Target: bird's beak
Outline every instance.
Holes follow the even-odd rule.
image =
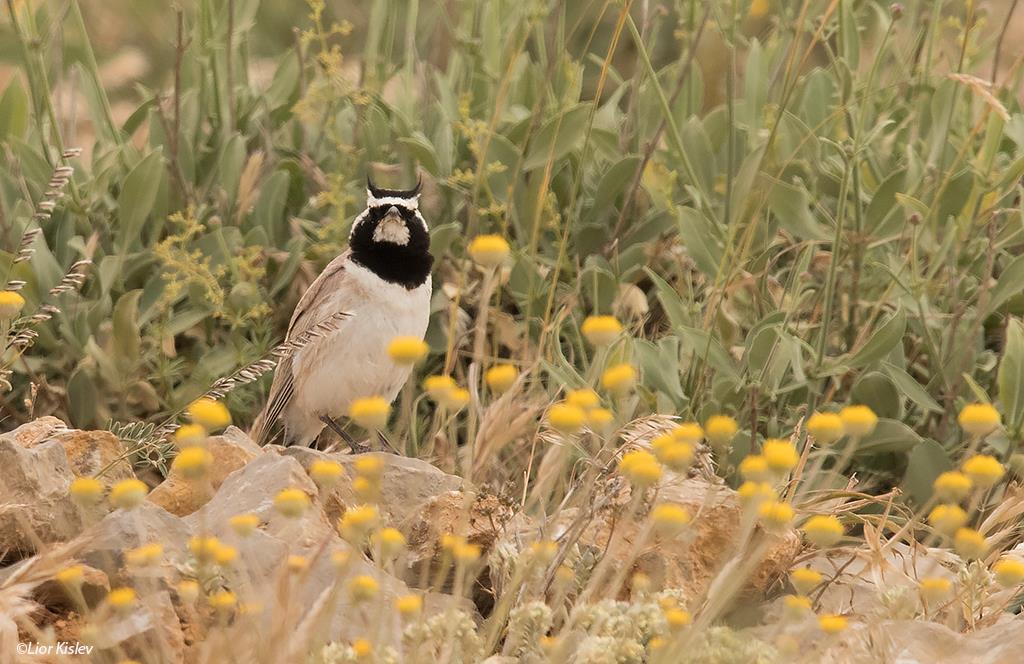
[[[409,239],[409,230],[397,206],[391,206],[378,224],[373,238],[378,241],[383,241],[403,245],[407,243]]]

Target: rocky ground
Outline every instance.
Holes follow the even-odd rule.
[[[343,570],[347,578],[371,572],[381,583],[381,596],[392,599],[415,591],[424,594],[426,616],[458,605],[481,622],[492,609],[517,553],[543,536],[565,543],[576,557],[597,559],[605,552],[618,562],[631,557],[639,532],[616,518],[631,500],[625,485],[613,485],[605,502],[595,503],[589,515],[568,509],[544,525],[512,504],[469,486],[461,479],[419,460],[385,455],[378,504],[383,519],[405,533],[409,547],[402,563],[386,572],[340,537],[337,522],[358,500],[348,480],[322,492],[306,471],[316,459],[330,457],[354,475],[355,456],[304,449],[260,448],[235,427],[208,441],[215,460],[212,473],[199,485],[174,473],[152,488],[145,503],[133,510],[82,509],[68,493],[75,476],[98,475],[107,486],[134,475],[121,442],[108,432],[73,430],[55,418],[44,417],[0,437],[0,547],[5,565],[0,572],[0,661],[8,662],[15,641],[79,641],[93,643],[104,652],[162,653],[158,661],[194,662],[203,649],[210,611],[182,598],[176,584],[195,562],[188,543],[193,536],[211,534],[237,546],[242,564],[222,568],[220,583],[234,589],[271,587],[292,556],[303,556],[310,565],[286,591],[299,616],[315,616],[335,640],[355,639],[352,603],[341,597],[324,616],[323,591],[339,583],[331,553],[348,550],[352,562]],[[864,643],[881,640],[909,661],[1001,662],[1023,639],[1019,621],[1010,613],[996,625],[963,637],[940,624],[893,619],[902,596],[898,585],[879,591],[885,580],[865,578],[872,565],[863,556],[840,560],[822,556],[810,561],[836,579],[819,600],[831,610],[869,616],[885,609],[886,619],[857,625],[820,653],[822,661],[862,661]],[[698,477],[671,477],[659,489],[661,496],[698,514],[685,546],[671,541],[642,546],[631,567],[667,588],[678,588],[690,603],[703,600],[713,579],[737,547],[744,510],[732,489]],[[781,610],[770,599],[782,593],[786,576],[803,550],[799,538],[792,533],[773,537],[740,594],[735,618]],[[86,625],[53,575],[74,560],[85,566],[81,597],[91,606],[99,605],[111,588],[132,584],[141,595],[135,611],[106,617],[102,631]],[[441,556],[443,537],[456,532],[481,548],[485,562],[473,587],[454,597],[450,586],[431,587]],[[162,560],[140,580],[139,571],[126,569],[124,551],[151,542],[163,543]],[[298,488],[310,497],[312,508],[289,520],[274,510],[274,496],[286,488]],[[260,525],[250,537],[240,538],[228,528],[228,519],[240,513],[256,514]],[[773,641],[766,628],[752,627],[748,636]],[[886,552],[897,566],[907,551]],[[70,661],[43,657],[23,661]]]

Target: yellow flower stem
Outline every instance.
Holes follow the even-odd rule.
[[[473,469],[475,464],[476,448],[476,432],[478,424],[479,397],[483,362],[487,337],[487,330],[491,299],[495,291],[497,268],[490,268],[485,271],[480,291],[479,306],[474,328],[473,349],[467,384],[470,394],[470,402],[467,406],[467,445],[466,464],[463,475],[468,482],[472,482]]]

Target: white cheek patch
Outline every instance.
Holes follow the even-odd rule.
[[[419,200],[418,196],[407,198],[388,196],[378,198],[368,191],[367,194],[367,207],[388,206],[393,205],[406,208],[412,210],[417,210]]]
[[[400,219],[390,218],[386,218],[379,223],[374,231],[373,240],[377,242],[386,242],[403,246],[408,244],[410,239],[410,231],[404,222]]]

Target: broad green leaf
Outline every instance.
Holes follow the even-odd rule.
[[[119,243],[123,250],[138,239],[148,216],[153,208],[164,172],[163,158],[160,151],[154,151],[135,166],[125,179],[118,199]]]
[[[1024,254],[1012,259],[1002,270],[996,284],[989,293],[989,299],[983,315],[987,316],[996,310],[1008,300],[1024,291]]]
[[[882,369],[894,383],[900,392],[924,410],[932,412],[942,412],[942,408],[931,396],[917,380],[904,370],[888,362],[883,362]]]
[[[998,371],[997,381],[999,390],[998,399],[1005,415],[1008,430],[1012,432],[1018,432],[1024,419],[1024,326],[1019,319],[1014,318],[1009,321],[1006,333],[1006,344]]]
[[[114,359],[122,378],[126,378],[128,373],[136,367],[141,355],[141,336],[138,320],[138,304],[142,293],[141,289],[128,292],[120,297],[116,304],[112,315],[113,323],[113,340],[116,353]]]
[[[602,175],[598,183],[594,196],[593,211],[597,219],[614,211],[614,205],[619,196],[626,194],[628,186],[632,184],[640,161],[639,157],[635,155],[627,155],[609,167]]]
[[[839,33],[840,51],[842,56],[851,71],[856,71],[859,64],[860,42],[857,24],[854,14],[854,0],[840,0],[839,17],[840,29]]]
[[[934,481],[942,473],[952,469],[953,465],[945,449],[934,440],[926,439],[911,450],[903,485],[904,491],[916,505],[922,505],[932,498]]]
[[[873,433],[861,440],[857,449],[857,454],[907,453],[923,441],[921,437],[904,423],[894,420],[880,418]]]
[[[802,185],[793,185],[778,181],[771,183],[768,195],[768,205],[781,226],[798,240],[828,240],[831,234],[815,220],[810,210],[810,195]]]
[[[97,423],[97,396],[100,392],[87,371],[80,367],[73,371],[68,379],[66,389],[71,423],[76,427],[86,429],[95,427]]]
[[[886,375],[877,371],[869,371],[858,379],[851,393],[851,400],[870,407],[879,417],[894,419],[899,419],[903,416],[902,401],[902,396],[892,380]]]
[[[578,147],[582,142],[591,108],[589,102],[576,106],[547,121],[531,142],[529,151],[523,163],[523,171],[529,171],[545,165],[550,160],[555,162]]]
[[[843,363],[852,368],[862,368],[882,359],[898,344],[902,341],[906,331],[906,316],[902,307],[883,324],[876,328],[865,344]]]
[[[13,76],[0,98],[0,142],[11,136],[21,138],[27,129],[29,116],[29,100],[17,77]]]
[[[679,237],[699,269],[708,277],[716,278],[723,255],[723,250],[715,228],[711,221],[700,211],[689,207],[679,207],[677,221],[679,229]]]

